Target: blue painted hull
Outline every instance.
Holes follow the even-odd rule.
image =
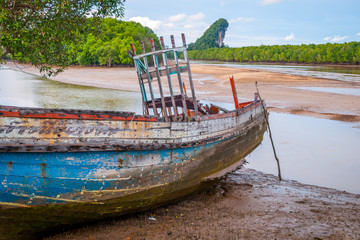
[[[58,203],[65,202],[84,201],[84,192],[127,189],[138,188],[144,185],[140,182],[147,178],[152,185],[164,184],[163,177],[171,174],[175,179],[177,174],[172,171],[177,166],[185,163],[190,159],[196,159],[202,152],[207,151],[219,143],[213,143],[195,147],[166,150],[144,151],[110,152],[69,152],[61,153],[57,152],[53,153],[0,153],[0,193],[0,202],[9,204],[14,203],[34,206],[35,205]],[[136,176],[139,171],[144,174]],[[109,176],[109,172],[113,173]]]
[[[233,170],[243,164],[241,160],[261,143],[266,127],[264,115],[258,103],[254,103],[249,109],[211,116],[204,116],[201,122],[159,122],[107,120],[85,120],[14,117],[12,112],[7,113],[9,117],[0,118],[0,232],[6,232],[5,239],[28,239],[30,235],[37,239],[47,232],[59,231],[64,227],[144,210],[178,200],[188,195],[207,187],[227,172]],[[95,127],[102,131],[89,131]],[[102,144],[100,152],[96,144]]]

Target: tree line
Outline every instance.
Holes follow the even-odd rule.
[[[330,43],[324,44],[280,45],[267,46],[267,45],[249,47],[233,48],[214,48],[202,50],[195,50],[189,51],[189,58],[195,60],[211,60],[222,61],[245,62],[277,62],[300,63],[311,63],[315,64],[319,63],[324,64],[329,63],[336,64],[334,63],[345,64],[359,64],[360,60],[360,42],[351,42],[347,43]]]
[[[96,28],[83,35],[83,44],[79,45],[72,45],[71,49],[72,53],[72,60],[71,64],[75,65],[92,66],[96,65],[101,66],[106,66],[110,67],[114,65],[132,65],[133,61],[129,56],[127,52],[130,48],[131,43],[134,43],[138,55],[141,51],[140,41],[144,41],[146,52],[151,51],[150,39],[154,39],[156,49],[160,49],[160,43],[153,31],[149,27],[144,27],[139,23],[122,21],[112,18],[106,18],[102,20],[101,27],[101,33],[97,35]]]
[[[133,60],[129,57],[128,52],[132,43],[134,44],[138,55],[142,51],[140,41],[144,41],[146,52],[151,52],[150,39],[154,39],[156,49],[160,49],[160,43],[154,32],[149,27],[143,27],[140,23],[123,21],[112,18],[103,18],[99,24],[98,19],[89,18],[86,25],[87,31],[82,32],[78,32],[76,37],[77,41],[69,42],[66,45],[63,49],[63,57],[66,58],[67,65],[96,66],[107,66],[109,67],[117,65],[133,65]],[[12,59],[20,59],[24,62],[31,62],[31,58],[23,58],[21,53],[15,53]],[[0,48],[0,53],[5,50]]]

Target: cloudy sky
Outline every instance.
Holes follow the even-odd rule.
[[[205,30],[215,21],[220,18],[228,19],[229,26],[224,43],[232,47],[283,44],[336,43],[355,41],[360,41],[360,0],[178,0],[174,1],[146,0],[127,0],[125,4],[125,19],[138,22],[153,29],[157,36],[163,36],[167,40],[171,34],[179,37],[182,32],[186,35],[188,43],[193,42],[202,35]]]

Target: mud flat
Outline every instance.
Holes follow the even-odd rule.
[[[309,185],[287,180],[279,182],[275,176],[262,173],[251,169],[244,168],[232,174],[208,190],[194,195],[178,203],[146,212],[98,223],[53,236],[47,239],[242,239],[360,239],[360,195]],[[265,100],[270,111],[280,112],[349,122],[353,122],[359,126],[360,118],[360,96],[347,94],[311,91],[315,88],[360,89],[359,83],[290,75],[253,69],[243,69],[220,66],[195,64],[191,66],[199,99],[233,103],[228,77],[234,75],[240,100],[252,99],[255,91],[255,81],[258,82],[260,93]],[[75,84],[124,90],[139,91],[136,74],[132,68],[94,68],[72,67],[53,80]],[[23,66],[23,71],[39,75],[37,70],[28,66]]]
[[[192,64],[191,68],[193,75],[196,92],[199,99],[231,103],[233,102],[231,89],[229,83],[229,76],[234,75],[237,91],[239,96],[239,100],[244,100],[252,99],[255,91],[255,82],[258,82],[260,93],[265,100],[270,111],[281,112],[315,117],[350,122],[360,122],[360,95],[345,94],[322,91],[313,91],[314,88],[343,89],[360,89],[360,83],[302,76],[258,70],[201,64]],[[93,67],[70,67],[70,68],[52,79],[57,81],[81,85],[123,90],[135,91],[139,92],[138,80],[134,68],[115,68]],[[24,65],[20,66],[16,66],[11,62],[6,65],[15,69],[20,69],[25,72],[40,75],[38,70],[33,67]],[[153,89],[157,90],[155,84]]]
[[[352,194],[332,189],[302,184],[298,182],[286,180],[279,182],[277,177],[246,168],[242,168],[233,173],[206,191],[196,194],[178,203],[142,213],[131,215],[66,232],[47,238],[47,240],[74,239],[360,239],[360,195]]]

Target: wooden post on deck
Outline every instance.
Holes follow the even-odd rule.
[[[239,109],[239,105],[238,100],[236,88],[234,81],[234,78],[232,74],[232,77],[229,77],[231,86],[232,88],[233,97],[235,106],[235,109]]]
[[[169,64],[167,54],[168,53],[164,52],[162,54],[164,62],[164,65],[166,69],[166,73],[167,75],[169,87],[170,93],[171,101],[173,108],[174,116],[176,122],[178,118],[178,111],[174,97],[174,95],[171,78],[170,73]],[[165,46],[163,37],[161,35],[160,40],[162,50],[165,50]]]
[[[177,73],[179,83],[179,87],[181,94],[182,98],[183,112],[186,118],[188,117],[187,108],[184,91],[183,86],[182,88],[183,84],[181,77],[180,69],[178,60],[178,56],[176,51],[172,52],[174,53],[175,62]],[[169,36],[171,37],[172,48],[175,48],[175,42],[174,37],[173,35]]]
[[[144,62],[147,73],[149,88],[152,101],[153,107],[153,111],[157,117],[158,116],[159,116],[156,105],[155,100],[154,94],[151,81],[152,81],[147,60],[147,59],[146,55],[144,58]],[[140,42],[143,55],[145,52],[145,47],[144,42]]]
[[[147,100],[146,92],[145,89],[144,84],[142,80],[140,74],[141,76],[140,66],[138,66],[138,63],[136,59],[134,62],[135,63],[135,67],[137,71],[138,78],[140,89],[140,90],[142,97],[143,114],[145,115],[149,115],[148,109],[145,103]],[[136,51],[135,47],[133,43],[131,43],[131,48],[133,52],[134,55],[136,55]]]
[[[193,101],[194,108],[196,117],[198,117],[198,106],[196,98],[195,91],[193,83],[191,71],[189,61],[187,52],[186,47],[186,42],[184,33],[181,34],[182,37],[183,45],[185,49],[184,52],[184,56],[187,67],[188,75],[191,89]]]
[[[169,119],[166,109],[166,105],[165,104],[163,91],[161,81],[159,69],[159,65],[158,58],[156,54],[153,54],[153,59],[156,72],[157,79],[158,81],[160,96],[162,107],[163,116],[164,116],[166,121],[167,121],[168,123]],[[154,52],[156,51],[154,41],[153,39],[150,40],[152,51]]]

